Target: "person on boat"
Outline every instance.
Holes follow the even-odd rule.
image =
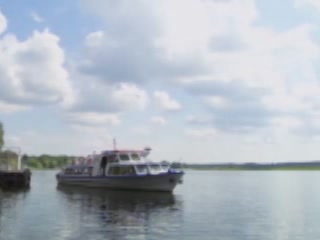
[[[101,161],[100,164],[101,172],[102,174],[100,175],[105,176],[105,172],[107,163],[107,158],[108,157],[104,156]]]
[[[90,167],[92,165],[93,161],[93,160],[89,154],[87,157],[87,163]]]

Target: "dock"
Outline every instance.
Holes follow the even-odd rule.
[[[0,188],[5,189],[11,189],[24,188],[28,188],[30,187],[31,177],[31,173],[29,169],[26,169],[22,171],[1,171],[0,169]]]
[[[3,189],[11,189],[28,188],[30,187],[31,177],[31,171],[27,168],[22,168],[21,159],[21,151],[19,147],[17,151],[13,151],[12,148],[11,149],[7,149],[3,151],[0,151],[0,188]]]

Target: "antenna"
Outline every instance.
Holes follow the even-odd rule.
[[[117,149],[116,144],[116,140],[117,139],[113,138],[113,147],[115,151]]]

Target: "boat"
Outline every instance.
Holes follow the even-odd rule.
[[[56,176],[57,181],[59,185],[70,185],[90,187],[96,187],[112,189],[131,190],[154,191],[172,192],[177,185],[181,183],[184,172],[181,167],[170,164],[166,161],[160,162],[151,161],[148,157],[151,150],[149,147],[142,150],[120,150],[116,149],[103,151],[99,154],[95,154],[79,161],[75,161],[61,170]]]

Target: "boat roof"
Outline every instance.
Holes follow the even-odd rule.
[[[139,150],[123,149],[118,149],[116,150],[105,150],[100,153],[108,155],[110,154],[129,153],[131,153],[143,154],[149,151],[147,150]]]

